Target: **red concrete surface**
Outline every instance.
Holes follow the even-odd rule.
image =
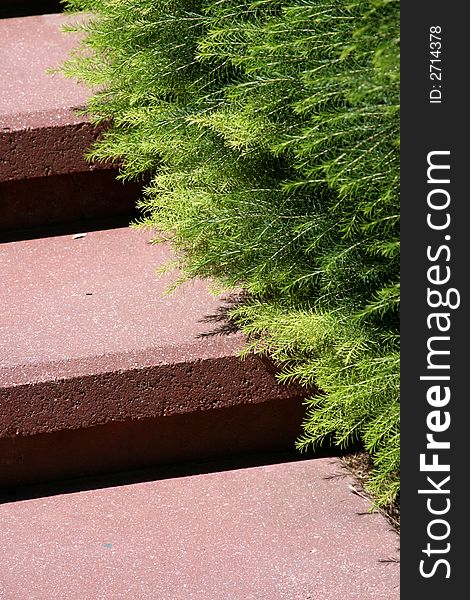
[[[399,538],[381,515],[368,513],[371,503],[350,491],[354,481],[335,458],[303,461],[169,479],[21,501],[0,506],[0,597],[6,600],[49,600],[56,597],[74,600],[261,600],[399,600]]]
[[[54,14],[0,20],[0,184],[0,232],[65,223],[76,220],[130,214],[140,196],[142,183],[123,185],[114,181],[117,166],[110,163],[89,163],[83,158],[104,127],[94,128],[85,117],[77,116],[74,109],[84,106],[91,92],[82,85],[59,74],[48,74],[48,69],[60,67],[78,41],[77,34],[63,34],[60,28],[66,22],[80,18]]]
[[[90,232],[79,238],[70,235],[8,243],[0,246],[0,268],[3,284],[0,289],[0,391],[10,390],[19,400],[3,403],[0,436],[56,430],[78,413],[81,425],[101,424],[110,411],[115,419],[129,416],[129,390],[138,389],[137,416],[141,418],[187,411],[204,400],[206,406],[221,406],[257,397],[259,401],[273,393],[277,397],[291,396],[287,386],[276,386],[272,372],[263,361],[251,359],[244,361],[235,358],[244,344],[241,334],[216,334],[224,322],[216,322],[224,301],[209,294],[206,283],[198,281],[186,284],[170,295],[164,295],[172,275],[156,275],[156,269],[172,258],[167,245],[150,245],[152,233],[121,228],[111,230]],[[240,384],[237,401],[228,396],[235,380]],[[165,388],[156,410],[155,387]],[[24,405],[35,403],[40,410],[26,411]],[[85,411],[82,407],[93,402],[93,410]]]
[[[87,88],[71,79],[66,79],[59,74],[48,74],[46,70],[59,67],[77,42],[77,34],[63,33],[59,30],[63,24],[77,19],[73,17],[57,14],[0,20],[0,47],[2,55],[0,70],[2,85],[2,100],[0,106],[0,119],[8,119],[8,125],[23,128],[23,115],[38,113],[42,116],[41,124],[62,124],[60,115],[68,115],[71,108],[83,106],[90,94]],[[54,121],[55,111],[65,111],[58,116]],[[51,120],[47,121],[47,114]]]
[[[199,460],[217,460],[252,454],[294,451],[294,442],[301,434],[301,423],[306,412],[299,397],[240,404],[214,410],[196,410],[189,413],[143,419],[129,418],[124,421],[110,421],[103,425],[77,429],[70,429],[35,435],[20,435],[10,438],[0,438],[0,489],[35,484],[42,484],[91,476],[175,465],[183,465]]]
[[[168,364],[180,359],[218,358],[236,353],[243,344],[238,335],[199,337],[216,329],[218,323],[204,322],[209,315],[216,315],[222,301],[208,293],[207,284],[199,281],[186,284],[171,294],[164,293],[176,275],[157,275],[156,270],[173,258],[167,244],[151,245],[152,232],[125,228],[88,232],[78,231],[74,234],[8,243],[0,246],[0,270],[3,284],[0,288],[0,304],[3,308],[0,317],[0,364],[2,368],[0,383],[17,385],[33,381],[48,381],[62,375],[69,377],[93,374],[97,372],[153,365],[155,360],[160,364]],[[149,350],[146,361],[142,355],[136,363],[135,353],[144,354]]]
[[[155,463],[188,458],[192,451],[205,456],[207,446],[194,439],[190,419],[178,426],[162,426],[159,436],[159,419],[216,410],[218,416],[211,420],[212,429],[222,428],[234,417],[237,424],[227,448],[258,449],[266,442],[269,447],[294,443],[302,416],[301,400],[308,392],[300,387],[277,384],[272,364],[254,356],[242,361],[237,355],[245,342],[240,333],[223,333],[227,323],[219,318],[225,301],[208,293],[207,284],[200,281],[185,284],[170,295],[163,294],[175,275],[157,275],[155,271],[172,257],[167,245],[151,246],[152,233],[122,228],[102,231],[81,232],[84,236],[67,235],[0,244],[0,307],[0,435],[1,442],[0,482],[36,479],[73,476],[107,468],[120,469],[113,456],[123,457],[123,468],[146,462],[144,449],[149,447],[153,438],[153,452],[148,452],[148,460]],[[234,415],[220,409],[255,404],[266,405],[266,418],[258,411]],[[93,434],[85,430],[118,422],[127,424],[117,437],[113,428]],[[243,432],[249,419],[256,419],[259,441],[255,445],[256,429],[244,439]],[[198,422],[198,429],[216,449],[221,444]],[[54,462],[53,451],[68,457],[75,453],[77,459]],[[157,420],[143,431],[135,426],[136,421]],[[189,438],[177,447],[168,442],[172,437]],[[82,433],[65,439],[66,433],[75,430]],[[80,451],[82,445],[90,445],[90,454]],[[103,454],[103,439],[109,451]],[[127,449],[135,446],[130,459]],[[115,449],[120,440],[125,448]]]
[[[0,109],[0,181],[19,180],[26,178],[39,177],[103,168],[103,165],[88,165],[82,157],[98,133],[83,117],[78,117],[72,109],[84,106],[90,91],[73,80],[66,79],[61,74],[49,75],[46,70],[59,67],[77,43],[77,34],[65,34],[60,31],[61,25],[72,18],[53,14],[0,20],[0,78],[1,82]]]
[[[82,106],[90,94],[85,87],[72,80],[64,79],[60,74],[48,75],[46,70],[59,67],[68,53],[76,44],[78,39],[76,34],[64,34],[59,30],[62,24],[75,18],[59,14],[50,14],[38,16],[0,20],[0,46],[2,58],[0,65],[2,100],[0,104],[0,118],[4,119],[8,117],[10,126],[15,125],[11,117],[16,114],[18,127],[23,127],[22,115],[34,113],[47,113],[59,110],[67,111],[71,108]]]

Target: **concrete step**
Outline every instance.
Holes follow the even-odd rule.
[[[205,282],[188,283],[169,296],[162,295],[171,280],[169,275],[156,276],[156,269],[171,258],[169,247],[149,245],[152,233],[120,228],[17,241],[0,245],[0,423],[0,485],[46,481],[192,459],[223,456],[238,452],[293,448],[304,412],[302,401],[307,392],[297,386],[278,386],[272,364],[254,356],[243,360],[237,357],[244,341],[240,333],[232,332],[224,319],[224,310],[230,303],[209,293]]]
[[[94,127],[85,118],[77,116],[75,109],[83,106],[90,93],[85,87],[58,74],[49,76],[46,69],[59,67],[79,40],[76,35],[62,33],[59,28],[72,17],[59,14],[44,15],[0,20],[0,76],[2,83],[0,101],[0,232],[62,223],[79,219],[85,220],[116,215],[132,215],[136,200],[141,193],[142,183],[123,184],[115,181],[116,165],[107,164],[91,165],[85,161],[84,154],[102,130]]]
[[[174,477],[124,485],[111,479],[101,480],[101,489],[85,489],[67,494],[50,488],[49,495],[0,505],[0,597],[10,600],[48,600],[54,598],[89,600],[141,599],[146,600],[399,600],[399,537],[380,513],[369,513],[371,503],[357,489],[355,482],[338,459],[323,458]]]

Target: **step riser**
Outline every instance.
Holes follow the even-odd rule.
[[[30,436],[20,436],[0,440],[0,486],[4,487],[49,482],[197,460],[231,457],[246,453],[292,450],[296,439],[300,433],[300,425],[305,412],[300,399],[275,399],[259,404],[249,404],[167,417],[121,422],[111,422],[101,426]]]
[[[222,358],[159,366],[21,385],[4,385],[0,393],[0,486],[21,485],[173,463],[181,461],[222,457],[246,452],[291,449],[300,432],[304,409],[302,403],[307,391],[297,386],[278,386],[272,366],[263,359],[252,357],[242,360],[233,355]],[[4,380],[8,378],[8,370],[3,370]]]
[[[90,163],[85,158],[85,154],[106,128],[105,124],[96,127],[75,110],[85,105],[90,93],[85,87],[58,74],[48,74],[48,69],[57,68],[62,64],[78,41],[77,35],[61,33],[61,25],[77,19],[58,14],[46,14],[23,18],[0,19],[0,49],[3,59],[0,65],[0,76],[3,82],[3,93],[0,105],[0,232],[20,230],[126,214],[132,217],[144,183],[123,184],[115,181],[118,165],[110,162]]]
[[[66,111],[62,117],[60,111],[52,111],[45,113],[26,115],[21,115],[21,129],[14,130],[7,127],[9,121],[5,119],[0,119],[0,124],[3,130],[0,139],[0,181],[20,180],[53,175],[94,171],[111,166],[100,163],[91,164],[85,160],[85,153],[105,128],[96,128],[89,123],[76,119],[71,111]],[[45,126],[48,121],[58,121],[55,125]]]
[[[248,403],[264,404],[270,400],[305,396],[307,392],[298,386],[285,386],[277,384],[273,371],[260,359],[252,356],[243,361],[235,356],[226,356],[218,359],[184,362],[112,373],[106,372],[82,377],[9,386],[5,382],[0,390],[0,438],[7,438],[94,427],[108,422],[163,417],[179,414],[205,412],[219,408]],[[8,377],[8,370],[3,370],[4,382]]]
[[[122,183],[116,180],[117,171],[113,169],[92,172],[76,173],[14,181],[0,182],[0,242],[3,241],[2,234],[19,230],[26,230],[49,226],[61,225],[79,221],[92,221],[98,219],[113,219],[119,216],[128,223],[136,217],[136,203],[142,195],[142,183]]]

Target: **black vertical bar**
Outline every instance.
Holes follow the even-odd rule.
[[[466,220],[470,200],[465,181],[469,176],[467,140],[470,136],[470,121],[465,90],[469,75],[467,41],[470,37],[465,3],[429,0],[401,3],[401,232],[402,239],[401,390],[402,480],[401,491],[401,595],[403,599],[453,599],[468,596],[467,536],[470,532],[466,493],[466,484],[470,471],[467,465],[468,442],[470,438],[468,414],[469,392],[463,377],[470,372],[470,353],[466,348],[470,329],[468,321],[468,299],[470,272],[470,236]]]

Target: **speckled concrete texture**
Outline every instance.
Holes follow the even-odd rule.
[[[260,401],[271,394],[281,398],[290,396],[289,387],[275,385],[272,371],[265,362],[257,359],[239,360],[237,356],[244,343],[240,333],[221,333],[220,313],[225,301],[210,294],[206,283],[199,281],[186,284],[169,295],[164,293],[176,275],[157,275],[156,270],[173,258],[167,245],[151,245],[152,233],[123,228],[7,243],[0,246],[0,268],[4,284],[0,289],[0,303],[3,309],[0,319],[0,389],[19,399],[3,403],[0,436],[58,430],[79,415],[80,427],[106,422],[105,414],[114,419],[127,418],[129,410],[139,418],[190,411],[195,404],[216,407],[241,401]],[[138,390],[138,396],[133,399],[130,390]]]
[[[160,364],[170,364],[179,357],[183,359],[215,358],[233,354],[243,345],[239,335],[215,335],[219,323],[211,321],[211,314],[216,320],[222,301],[208,293],[207,284],[199,281],[182,286],[172,294],[164,294],[168,286],[177,275],[158,275],[157,270],[173,257],[166,244],[152,245],[153,232],[123,228],[89,232],[79,231],[66,235],[8,243],[0,246],[0,266],[3,284],[0,288],[0,303],[5,308],[0,315],[0,364],[2,368],[0,383],[16,385],[38,381],[54,380],[64,375],[72,377],[153,365],[155,359]],[[135,360],[135,353],[144,353],[148,350],[150,354],[147,361]],[[206,348],[205,353],[198,354],[198,346]]]
[[[50,68],[57,68],[77,42],[77,34],[64,34],[59,30],[66,21],[77,21],[77,18],[58,14],[50,14],[30,17],[8,19],[0,21],[0,45],[2,56],[0,71],[2,82],[2,101],[0,105],[0,117],[53,110],[83,106],[89,94],[85,87],[71,80],[66,80],[60,75],[49,75],[46,71]]]
[[[78,41],[77,34],[64,34],[60,29],[65,22],[78,20],[78,17],[51,14],[24,18],[0,19],[0,78],[1,82],[0,103],[0,232],[87,219],[131,213],[141,193],[142,182],[123,185],[115,180],[117,166],[109,163],[88,163],[83,156],[103,130],[105,126],[93,127],[83,116],[78,116],[74,109],[84,106],[91,92],[82,85],[57,73],[52,75],[46,71],[60,66]]]
[[[82,156],[99,133],[82,117],[77,116],[73,109],[82,107],[90,93],[85,87],[58,74],[50,75],[46,70],[59,67],[77,43],[77,35],[60,32],[61,25],[72,18],[62,15],[44,15],[0,20],[0,78],[2,85],[0,108],[0,181],[16,180],[104,168],[106,165],[88,165]]]
[[[279,400],[292,401],[291,410],[300,423],[299,402],[308,393],[299,386],[278,386],[271,363],[253,356],[241,361],[238,354],[244,343],[242,334],[225,332],[226,323],[221,317],[226,301],[209,294],[206,283],[197,281],[183,285],[170,295],[163,294],[175,275],[157,275],[155,271],[172,257],[167,245],[150,245],[151,232],[120,228],[0,244],[0,270],[3,282],[0,294],[0,438],[15,440],[21,437],[84,429],[111,423],[166,417],[243,405],[268,403]],[[14,447],[2,459],[2,463],[14,469]],[[293,420],[286,420],[286,430],[292,434]]]
[[[90,163],[85,160],[84,156],[99,135],[99,130],[88,123],[72,123],[68,113],[64,119],[67,123],[61,126],[53,123],[46,127],[41,127],[36,116],[32,116],[29,126],[25,117],[21,117],[24,128],[13,131],[7,131],[4,126],[3,132],[0,136],[0,181],[8,181],[21,180],[28,178],[38,178],[53,175],[93,171],[111,167],[105,163]],[[50,114],[54,117],[60,113],[56,112]]]
[[[49,600],[56,597],[74,600],[258,600],[399,600],[399,538],[380,514],[369,514],[370,503],[350,490],[353,480],[336,459],[314,459],[304,461],[191,476],[26,500],[0,506],[0,596],[6,600]]]

